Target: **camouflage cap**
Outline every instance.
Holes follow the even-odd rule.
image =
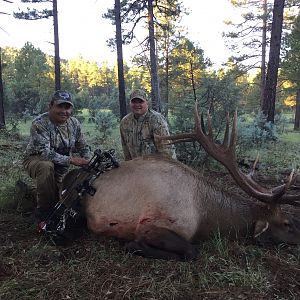
[[[71,106],[75,106],[74,105],[72,101],[70,93],[66,92],[67,91],[58,90],[53,94],[52,99],[57,104],[67,103],[71,105]]]
[[[131,102],[134,99],[138,98],[139,99],[144,100],[142,101],[147,101],[148,99],[147,100],[147,96],[146,92],[140,89],[138,89],[134,90],[131,94],[130,99]]]

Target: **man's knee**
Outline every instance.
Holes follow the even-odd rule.
[[[54,166],[53,162],[49,161],[40,161],[37,166],[36,169],[36,176],[43,176],[41,175],[48,176],[54,176]]]
[[[43,160],[38,156],[31,156],[24,160],[23,164],[24,168],[27,172],[31,178],[36,178],[45,175],[45,176],[54,174],[54,166],[53,162],[49,161]]]

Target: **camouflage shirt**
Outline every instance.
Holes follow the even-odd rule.
[[[161,149],[157,149],[157,148],[154,142],[154,134],[162,136],[165,135],[169,135],[168,125],[165,119],[162,115],[157,112],[149,109],[146,113],[138,118],[139,119],[135,118],[133,113],[130,113],[121,120],[120,127],[121,138],[124,155],[125,160],[129,160],[142,155],[149,154],[157,152],[161,152],[166,154],[174,158],[176,158],[175,152],[173,146],[165,146]]]
[[[30,135],[30,140],[25,153],[26,156],[35,155],[40,155],[43,159],[51,161],[56,164],[64,166],[68,166],[70,162],[69,163],[71,153],[79,153],[81,157],[89,159],[90,154],[90,150],[83,136],[81,126],[78,120],[73,117],[69,118],[65,124],[54,124],[49,118],[48,112],[46,112],[34,119],[31,126]]]

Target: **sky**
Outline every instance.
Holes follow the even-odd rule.
[[[106,44],[106,40],[114,36],[114,26],[107,20],[102,18],[103,13],[109,8],[113,7],[114,0],[58,0],[59,39],[60,45],[60,57],[68,59],[75,58],[80,55],[86,59],[100,63],[107,60],[109,64],[114,64],[116,60],[116,52],[112,52]],[[229,50],[225,47],[225,43],[222,37],[222,32],[227,30],[224,24],[224,20],[236,18],[238,13],[232,6],[228,0],[183,0],[184,6],[189,11],[189,15],[182,17],[181,25],[185,26],[188,33],[187,36],[196,44],[204,50],[204,56],[210,58],[217,68],[230,56]],[[0,45],[3,47],[8,46],[12,46],[20,48],[28,41],[45,52],[53,55],[53,32],[52,19],[46,20],[27,21],[15,19],[11,16],[0,14]],[[19,0],[13,0],[15,4],[9,4],[1,1],[0,11],[11,13],[19,8],[26,9],[27,4],[21,4]],[[138,47],[124,46],[123,50],[125,60],[129,60],[132,55],[141,51]]]

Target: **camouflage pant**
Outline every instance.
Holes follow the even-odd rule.
[[[52,162],[43,160],[40,156],[29,156],[23,161],[23,165],[25,169],[31,178],[36,179],[37,187],[37,208],[41,208],[47,210],[52,208],[56,203],[59,199],[59,192],[62,180],[65,173],[67,172],[68,168],[67,166],[60,166],[56,165]]]

